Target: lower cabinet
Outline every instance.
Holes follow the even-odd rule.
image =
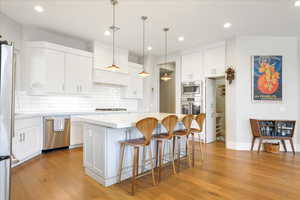
[[[31,158],[41,153],[42,147],[42,123],[41,118],[34,118],[30,119],[22,119],[16,120],[15,125],[15,132],[14,136],[12,140],[12,151],[13,155],[18,162],[14,163],[13,164],[13,165],[17,165],[22,163]]]

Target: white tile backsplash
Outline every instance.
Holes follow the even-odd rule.
[[[93,88],[93,92],[87,96],[66,95],[56,96],[29,96],[26,92],[20,91],[16,92],[16,112],[28,112],[51,111],[82,111],[93,110],[96,108],[126,108],[130,111],[138,111],[138,100],[124,99],[121,98],[121,88],[117,87],[103,86],[98,86]]]

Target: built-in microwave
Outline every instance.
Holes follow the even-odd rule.
[[[199,83],[192,82],[190,83],[183,83],[182,86],[182,95],[200,94],[201,94],[201,84]]]

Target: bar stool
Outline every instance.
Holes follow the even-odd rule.
[[[190,133],[191,131],[192,139],[192,165],[194,168],[195,161],[194,157],[195,153],[195,133],[198,133],[199,139],[199,143],[201,155],[201,159],[203,162],[203,152],[202,141],[205,146],[206,145],[205,141],[201,139],[201,133],[203,133],[203,127],[204,121],[206,116],[205,113],[201,113],[195,117],[195,121],[196,121],[199,128],[191,128]],[[204,135],[205,137],[205,132]],[[205,148],[206,151],[206,147]]]
[[[138,177],[139,163],[139,153],[140,147],[149,147],[149,158],[151,163],[152,177],[153,185],[155,185],[154,163],[153,163],[151,147],[150,143],[152,138],[152,134],[154,130],[157,126],[159,121],[155,118],[153,118],[149,117],[151,118],[146,118],[141,120],[136,123],[136,127],[139,131],[144,137],[143,138],[133,139],[128,140],[120,142],[121,144],[120,158],[119,175],[119,183],[121,182],[121,178],[123,165],[125,146],[128,145],[134,148],[133,165],[132,172],[132,176],[131,180],[132,184],[131,190],[133,196],[135,192],[135,190],[136,178],[140,178]]]
[[[173,143],[173,148],[175,147],[176,139],[179,141],[177,141],[178,147],[177,146],[178,156],[178,172],[180,169],[180,152],[181,154],[180,141],[183,138],[187,139],[186,140],[186,152],[187,154],[189,167],[191,167],[191,160],[189,150],[190,150],[189,146],[188,137],[190,133],[191,125],[194,118],[194,116],[192,115],[186,115],[182,120],[183,124],[185,129],[176,131],[174,132]]]
[[[164,155],[163,150],[164,142],[166,142],[170,141],[169,146],[169,154],[171,158],[170,160],[172,161],[173,173],[175,176],[176,172],[174,160],[174,148],[171,142],[173,138],[174,132],[178,119],[179,118],[175,115],[169,115],[163,119],[161,123],[165,129],[166,129],[167,133],[161,133],[157,135],[154,135],[153,137],[156,141],[156,168],[159,161],[158,172],[158,182],[160,182],[161,177],[162,163],[164,159]]]

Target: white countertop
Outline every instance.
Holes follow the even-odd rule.
[[[94,115],[76,116],[73,118],[77,121],[80,121],[106,127],[115,128],[125,128],[134,127],[136,122],[144,118],[150,117],[154,117],[158,119],[160,121],[164,118],[169,115],[172,115],[169,113],[120,113],[118,114],[97,115]],[[179,114],[175,114],[178,116],[179,120],[180,120],[186,115]]]
[[[49,111],[31,112],[19,112],[15,113],[15,119],[21,119],[37,117],[58,116],[71,115],[90,115],[103,114],[122,113],[129,113],[129,111],[99,111],[91,110],[87,110],[85,111]]]

